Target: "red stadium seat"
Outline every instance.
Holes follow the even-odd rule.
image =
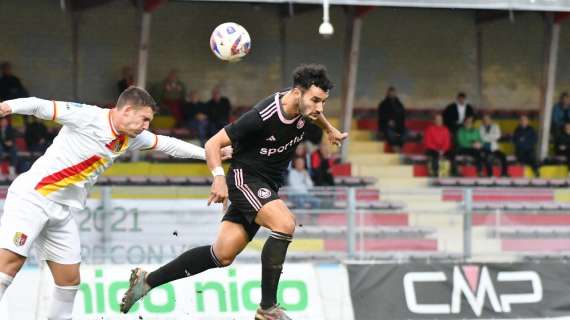
[[[379,226],[409,226],[409,217],[407,213],[394,213],[378,214],[370,213],[364,216],[364,224],[368,226],[378,225]],[[346,215],[342,212],[338,214],[329,213],[325,214],[320,214],[317,219],[317,225],[346,225]]]
[[[359,240],[356,244],[356,250],[373,251],[438,251],[437,239],[365,239],[362,244]],[[346,251],[347,247],[345,239],[329,239],[325,241],[325,250],[330,251]]]

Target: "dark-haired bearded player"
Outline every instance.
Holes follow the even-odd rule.
[[[217,237],[213,245],[193,248],[150,274],[139,268],[133,270],[130,280],[130,286],[123,299],[120,310],[126,314],[133,304],[153,288],[172,281],[194,275],[211,268],[228,266],[253,238],[261,225],[269,229],[271,233],[261,252],[262,270],[262,300],[255,316],[256,320],[285,320],[290,319],[276,301],[277,288],[288,246],[292,239],[296,224],[294,215],[278,196],[278,189],[283,183],[282,178],[296,147],[304,139],[304,127],[306,119],[312,121],[325,130],[331,143],[338,145],[347,137],[347,133],[342,133],[331,125],[323,115],[323,108],[333,85],[327,76],[326,67],[319,65],[301,65],[293,72],[293,87],[287,91],[275,93],[261,101],[252,109],[243,115],[238,120],[222,129],[205,144],[207,162],[214,178],[208,203],[224,203],[229,199],[231,204],[223,218]],[[233,145],[234,153],[227,179],[221,166],[221,147]]]

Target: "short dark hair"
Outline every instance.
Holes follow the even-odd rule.
[[[313,85],[320,88],[326,92],[333,88],[333,84],[328,77],[326,67],[322,65],[316,64],[304,64],[299,66],[294,70],[293,75],[293,87],[299,87],[305,90],[309,89]]]
[[[157,104],[150,94],[144,89],[139,87],[134,86],[130,86],[122,92],[117,101],[116,108],[120,109],[126,105],[130,105],[137,108],[142,107],[150,107],[154,112],[158,112],[158,108]]]
[[[464,92],[460,92],[457,94],[457,98],[466,98],[466,93]]]

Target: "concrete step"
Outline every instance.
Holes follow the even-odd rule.
[[[385,192],[381,192],[383,200],[403,202],[410,212],[420,213],[424,213],[428,216],[433,217],[439,217],[437,216],[446,217],[457,214],[458,209],[458,204],[455,202],[443,202],[441,193],[439,192],[434,193],[433,191],[425,192],[429,189],[417,189],[407,188],[409,189],[401,189],[397,191],[393,191],[385,190]]]
[[[349,144],[349,154],[361,153],[368,154],[383,153],[384,151],[384,144],[383,142],[371,141],[350,141]]]
[[[353,165],[353,175],[369,176],[373,176],[381,179],[386,177],[397,178],[413,178],[413,167],[405,165],[382,165],[378,166],[366,165]]]
[[[371,154],[357,153],[352,153],[354,154],[349,154],[348,159],[352,164],[359,165],[396,165],[400,164],[400,156],[397,154],[387,154],[375,153]]]
[[[383,190],[399,190],[408,189],[425,188],[429,187],[429,178],[415,178],[393,177],[383,177],[378,180],[375,186]]]
[[[373,132],[369,130],[364,130],[352,129],[349,134],[349,139],[352,141],[373,141],[374,139]]]

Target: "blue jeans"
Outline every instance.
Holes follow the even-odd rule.
[[[319,208],[322,200],[317,197],[311,195],[305,194],[295,194],[290,196],[291,201],[294,205],[295,207],[300,208]]]

